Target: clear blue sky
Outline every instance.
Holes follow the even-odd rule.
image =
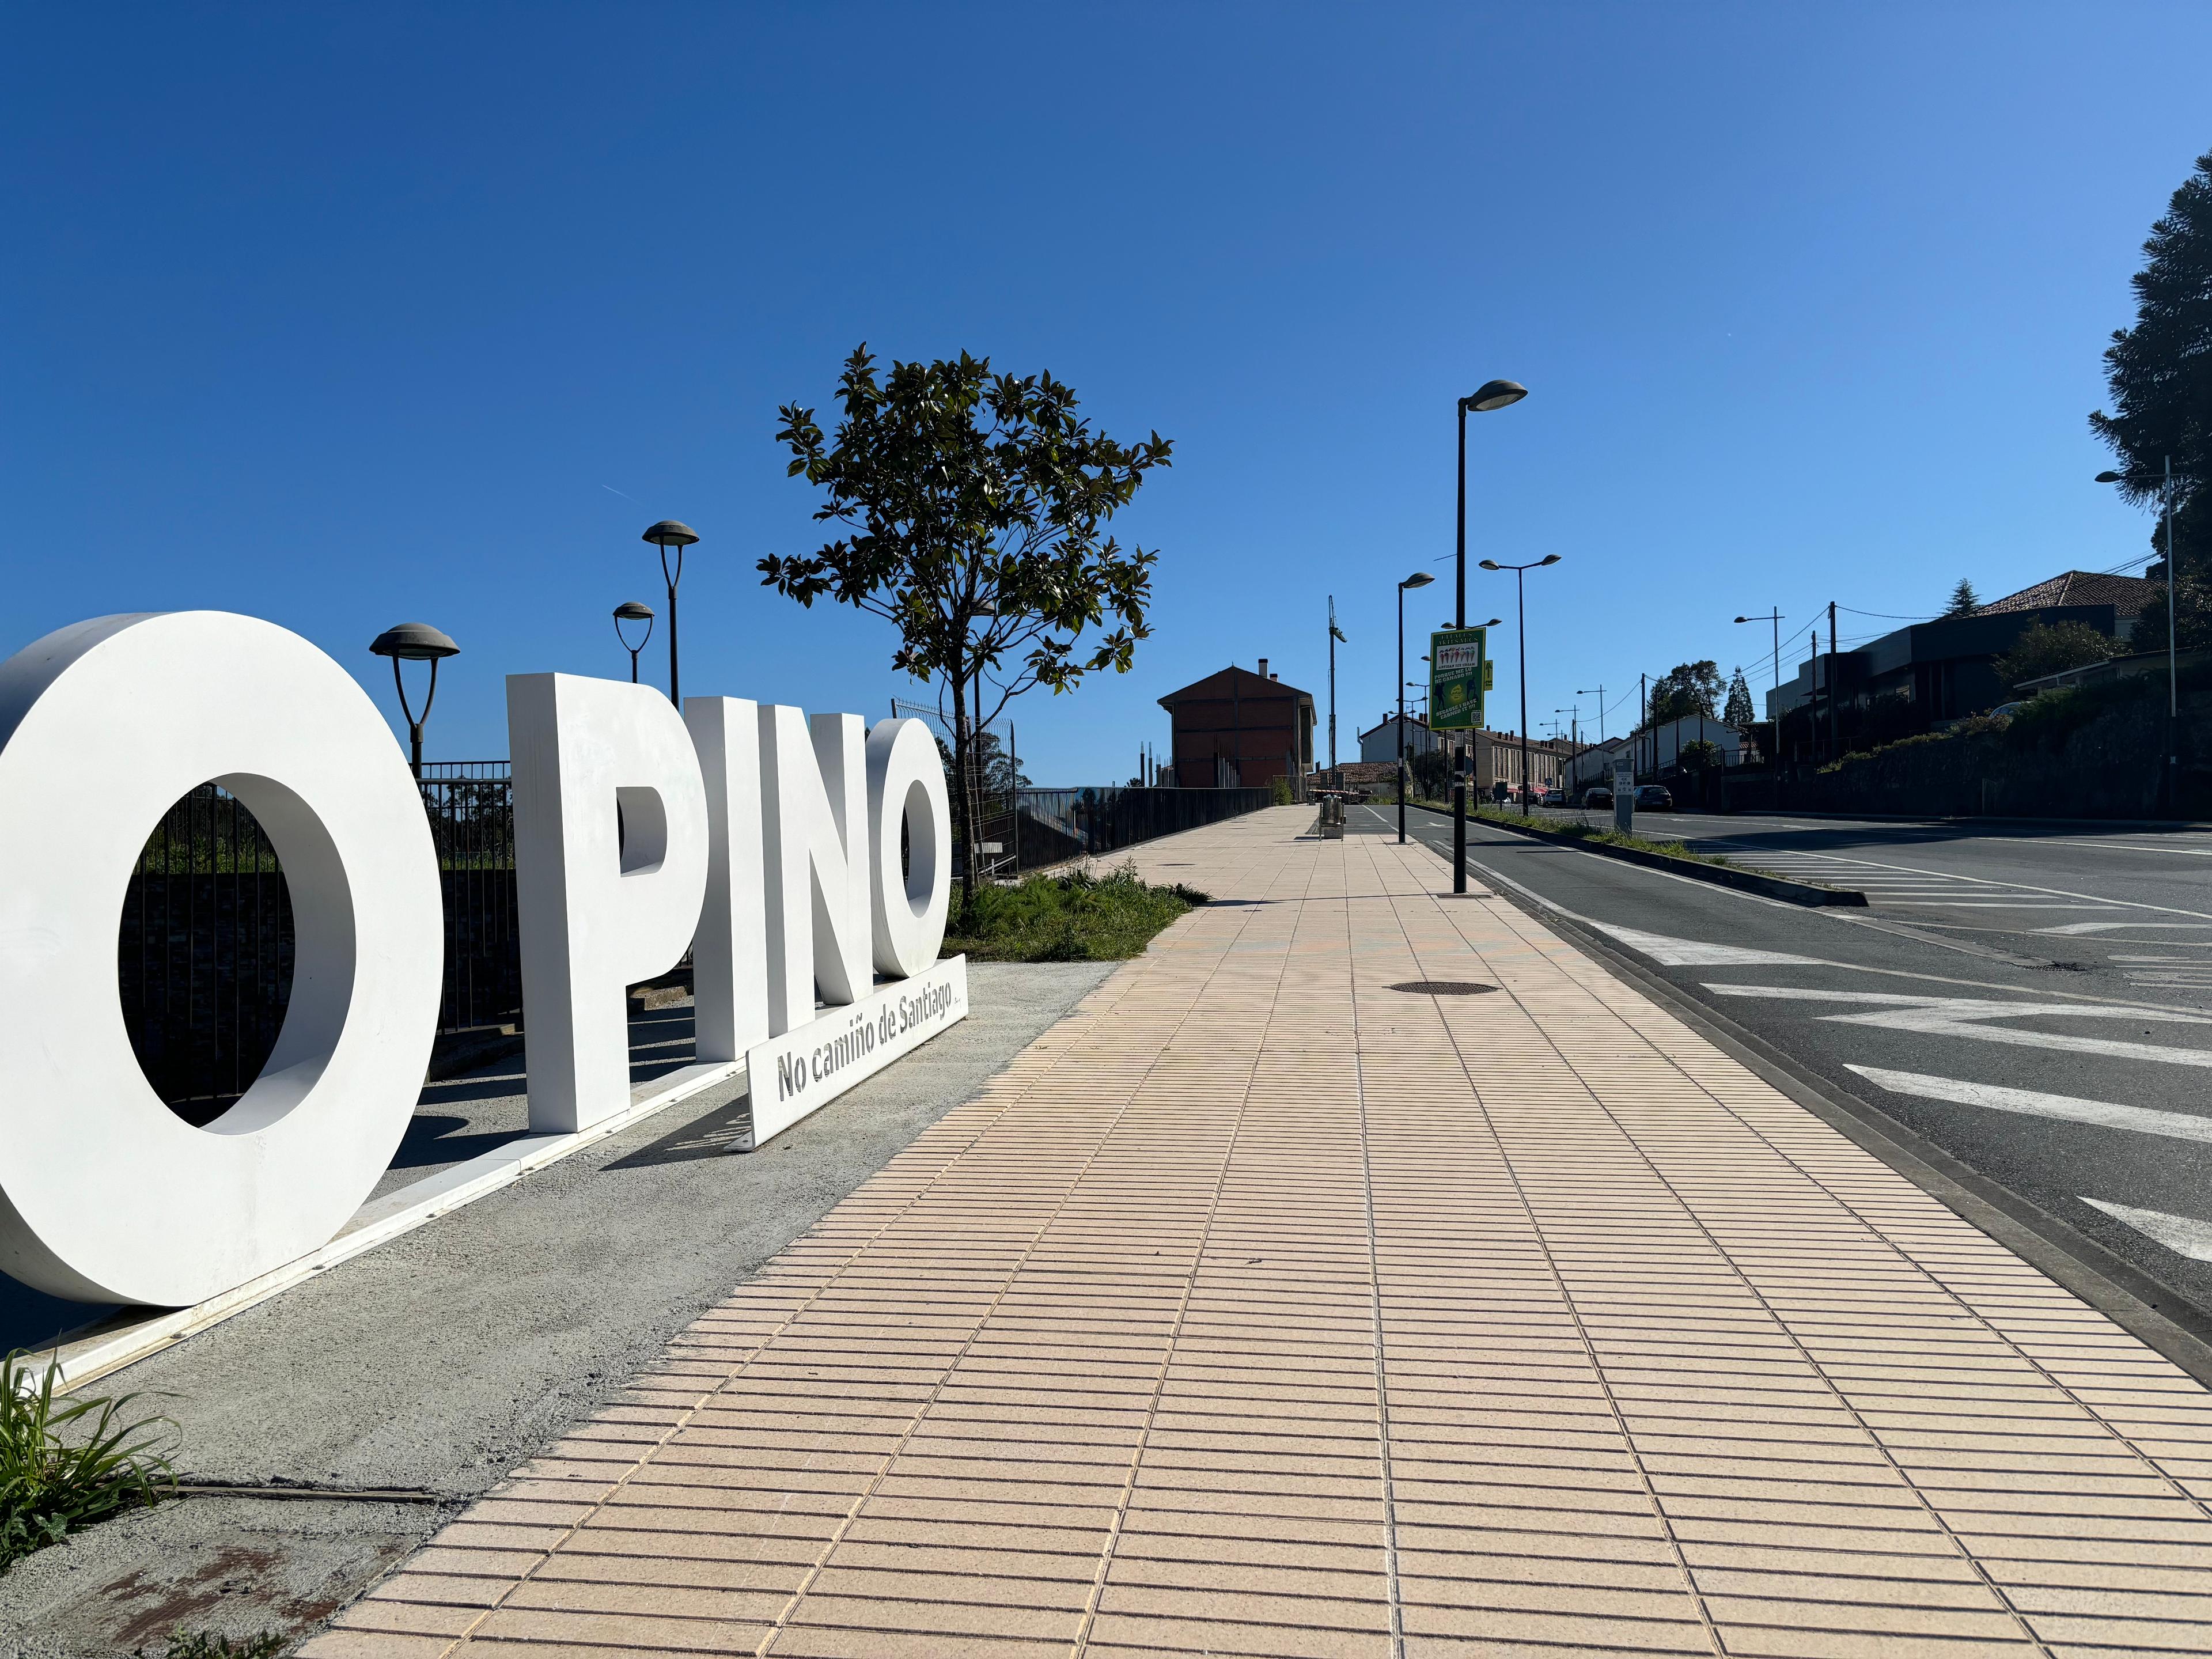
[[[1778,603],[1800,631],[1828,599],[1866,612],[1926,615],[1963,574],[1990,598],[2069,567],[2110,568],[2145,551],[2146,521],[2088,480],[2107,460],[2085,428],[2146,228],[2212,137],[2212,10],[2200,5],[794,7],[791,6],[10,7],[0,26],[7,258],[0,270],[7,648],[102,611],[210,606],[260,614],[313,638],[391,702],[367,641],[392,621],[428,619],[459,640],[429,732],[434,757],[503,756],[505,672],[626,672],[607,615],[624,598],[662,599],[641,527],[671,515],[702,532],[684,586],[685,687],[879,715],[902,682],[883,625],[763,590],[753,562],[818,538],[772,439],[778,403],[828,404],[839,361],[860,339],[887,357],[975,353],[1070,380],[1109,431],[1171,435],[1177,453],[1118,528],[1161,554],[1154,626],[1132,674],[1017,705],[1024,766],[1041,783],[1119,781],[1166,725],[1157,696],[1218,665],[1263,656],[1326,705],[1324,608],[1338,601],[1341,750],[1392,696],[1393,582],[1417,568],[1440,578],[1408,611],[1413,631],[1448,617],[1455,397],[1495,374],[1525,380],[1533,396],[1474,425],[1472,557],[1564,557],[1529,580],[1530,712],[1538,729],[1577,691],[1708,655],[1765,684],[1767,631],[1729,618]],[[1474,573],[1469,615],[1510,614],[1510,579]],[[1510,641],[1492,723],[1513,723]],[[1847,614],[1846,638],[1890,625]]]

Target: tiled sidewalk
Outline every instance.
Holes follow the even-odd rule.
[[[629,1398],[521,1470],[303,1650],[313,1656],[691,1652],[1021,1659],[1164,1652],[1322,1656],[1663,1652],[1861,1656],[2212,1652],[2212,1398],[2184,1374],[1856,1148],[1520,912],[1486,896],[1441,899],[1434,856],[1380,837],[1303,840],[1310,809],[1279,809],[1143,848],[1146,872],[1241,901],[1192,915],[683,1339]],[[1388,988],[1410,979],[1481,981],[1498,992],[1443,1000]]]

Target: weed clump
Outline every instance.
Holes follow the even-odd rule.
[[[0,1359],[0,1572],[36,1550],[63,1541],[68,1534],[131,1508],[155,1502],[173,1486],[166,1437],[156,1431],[175,1426],[159,1416],[125,1420],[137,1395],[100,1399],[56,1400],[54,1369],[34,1364],[19,1350]]]
[[[1033,876],[1010,886],[978,886],[971,903],[960,907],[951,919],[943,948],[945,954],[964,953],[977,960],[1038,962],[1124,959],[1139,954],[1156,934],[1189,909],[1208,902],[1208,896],[1180,884],[1160,886],[1146,884],[1129,864],[1101,876],[1085,867],[1062,876]]]

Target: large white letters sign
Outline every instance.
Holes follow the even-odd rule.
[[[325,1244],[367,1197],[398,1147],[417,1099],[436,1024],[443,955],[441,900],[433,843],[406,763],[366,693],[320,650],[276,625],[220,612],[101,617],[50,634],[0,665],[0,1269],[61,1297],[174,1306],[195,1304]],[[291,997],[273,1055],[241,1100],[203,1129],[169,1111],[139,1069],[120,1009],[116,941],[128,882],[149,833],[174,801],[210,779],[237,795],[265,830],[285,872],[297,938]]]
[[[507,685],[513,762],[516,872],[531,1127],[543,1132],[574,1132],[627,1109],[631,1098],[626,988],[676,965],[690,943],[707,887],[708,811],[700,767],[684,723],[665,698],[643,685],[557,674],[510,675]]]
[[[419,792],[386,722],[353,678],[307,641],[252,617],[205,611],[100,618],[50,634],[0,665],[0,1270],[38,1289],[76,1300],[187,1308],[264,1277],[327,1245],[362,1208],[403,1138],[420,1094],[441,1006],[445,927],[436,854]],[[691,699],[681,715],[648,687],[537,673],[507,680],[530,1123],[538,1133],[575,1138],[678,1093],[634,1097],[625,989],[694,954],[698,1088],[750,1061],[757,1139],[764,1139],[965,1014],[964,959],[939,963],[949,896],[951,823],[936,744],[924,726],[722,698]],[[116,951],[126,893],[149,834],[175,801],[211,780],[245,804],[276,848],[295,921],[293,985],[272,1056],[239,1103],[204,1128],[189,1126],[162,1102],[138,1065],[120,1003]]]

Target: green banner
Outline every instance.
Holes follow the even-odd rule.
[[[1484,693],[1491,684],[1491,668],[1486,654],[1486,629],[1480,627],[1438,631],[1431,635],[1430,720],[1431,730],[1467,730],[1484,726]]]

